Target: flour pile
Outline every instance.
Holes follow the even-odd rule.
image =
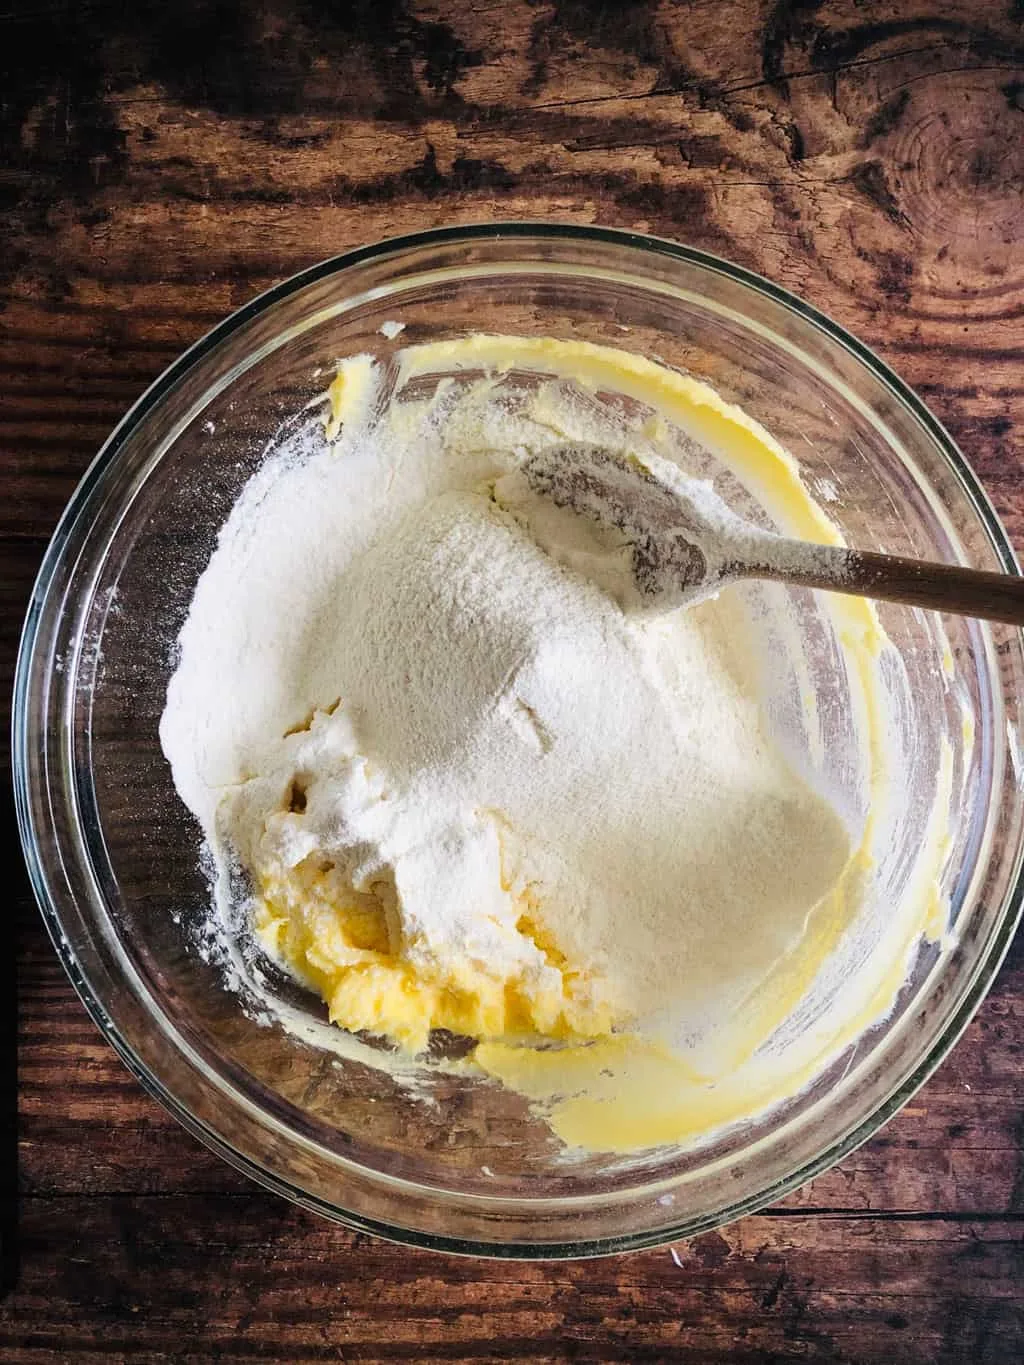
[[[421,1051],[437,1027],[485,1040],[582,1040],[638,1028],[668,1040],[702,1038],[723,1027],[802,934],[810,911],[836,886],[851,853],[848,832],[832,806],[795,773],[766,734],[758,692],[758,629],[736,602],[725,598],[658,618],[626,610],[570,544],[563,555],[495,496],[530,448],[559,437],[537,419],[537,400],[496,406],[479,383],[378,409],[374,368],[361,357],[335,387],[329,434],[310,424],[271,458],[239,498],[194,596],[160,733],[180,794],[199,819],[222,869],[237,860],[253,884],[252,921],[266,949],[325,998],[334,1021]]]

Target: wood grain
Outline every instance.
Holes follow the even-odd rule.
[[[605,223],[663,234],[720,252],[795,289],[874,346],[923,396],[974,462],[1018,546],[1024,547],[1024,449],[1017,413],[1024,395],[1024,10],[1018,0],[638,0],[454,0],[443,6],[424,0],[183,0],[178,4],[10,0],[0,19],[0,422],[0,682],[7,707],[17,633],[44,544],[87,462],[128,405],[184,347],[240,303],[312,261],[380,237],[445,223],[524,217]],[[4,1007],[18,1012],[19,1276],[0,1307],[0,1357],[16,1362],[342,1359],[1010,1362],[1024,1354],[1023,950],[1019,944],[964,1040],[928,1086],[879,1136],[776,1209],[669,1251],[568,1266],[491,1265],[413,1253],[346,1233],[260,1192],[198,1146],[136,1086],[84,1015],[44,936],[12,851],[10,911],[18,933],[17,984],[0,979]]]

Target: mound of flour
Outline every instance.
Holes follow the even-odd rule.
[[[527,420],[505,413],[498,443],[459,410],[426,402],[349,425],[341,453],[312,425],[270,460],[244,491],[226,524],[184,626],[160,736],[178,788],[219,859],[234,853],[251,866],[272,846],[287,864],[318,850],[363,878],[385,869],[397,888],[399,923],[414,953],[446,963],[468,954],[504,973],[525,950],[511,932],[516,897],[529,889],[547,934],[580,972],[600,978],[626,1015],[669,1020],[673,1030],[693,1036],[724,1022],[802,932],[810,909],[835,885],[849,854],[848,833],[833,808],[792,771],[765,734],[757,690],[756,629],[727,597],[655,619],[629,613],[589,577],[545,551],[489,493],[537,436]],[[281,818],[298,779],[305,803],[301,822]]]

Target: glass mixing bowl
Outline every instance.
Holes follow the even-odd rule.
[[[1024,660],[1021,631],[948,618],[886,608],[883,619],[911,677],[910,764],[934,748],[940,725],[949,731],[960,799],[944,880],[957,946],[918,951],[893,1010],[802,1092],[759,1118],[691,1149],[661,1149],[633,1163],[593,1156],[566,1165],[550,1132],[513,1093],[464,1076],[440,1075],[416,1098],[386,1076],[251,1016],[196,947],[208,901],[198,828],[177,797],[156,735],[179,629],[222,524],[276,428],[323,388],[340,357],[481,331],[598,341],[659,358],[700,378],[743,407],[791,451],[853,545],[1016,572],[1011,546],[977,480],[948,436],[908,389],[862,345],[796,297],[722,260],[663,241],[599,229],[513,224],[437,231],[384,243],[320,264],[248,304],[190,350],[152,386],[113,433],[80,485],[48,549],[28,613],[16,681],[14,744],[18,817],[32,881],[54,944],[88,1011],[134,1073],[194,1134],[266,1186],[349,1225],[422,1246],[500,1256],[567,1257],[641,1248],[693,1234],[769,1203],[851,1151],[899,1108],[944,1057],[988,988],[1020,915],[1023,828],[1019,746]],[[973,734],[946,714],[952,695],[973,717]],[[377,330],[392,318],[406,324],[398,344]],[[894,841],[916,838],[910,826],[892,829]],[[299,1005],[319,1019],[317,1001]]]

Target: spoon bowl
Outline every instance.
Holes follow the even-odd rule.
[[[613,451],[600,446],[574,443],[545,446],[527,457],[519,471],[532,492],[569,511],[620,532],[630,549],[633,584],[644,606],[668,610],[706,598],[734,579],[760,579],[843,593],[1024,626],[1024,577],[791,539],[758,528],[733,512],[708,481],[688,477],[675,463],[655,455]]]

